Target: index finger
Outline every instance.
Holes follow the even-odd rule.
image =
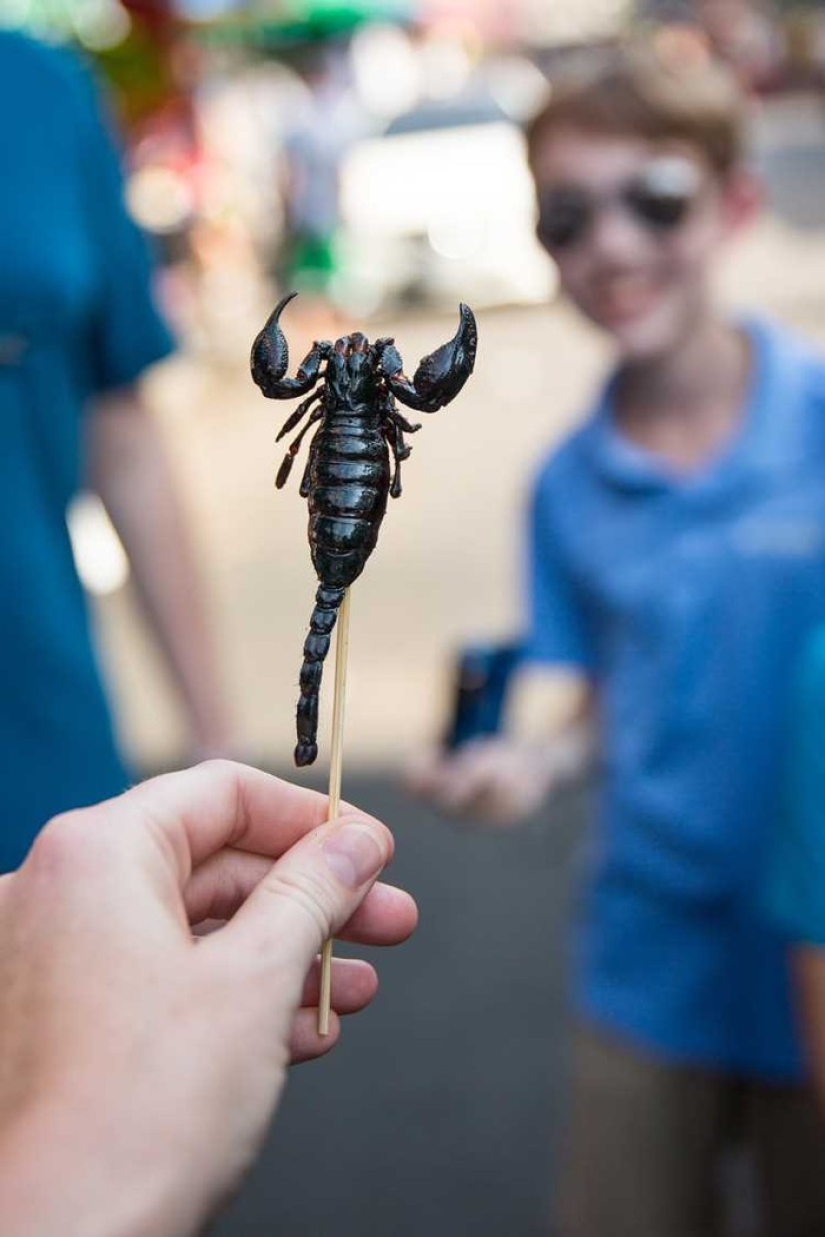
[[[181,882],[188,879],[192,868],[227,845],[276,859],[301,838],[328,819],[328,796],[288,782],[257,769],[226,760],[213,760],[183,771],[151,778],[101,807],[122,813],[124,808],[132,809],[138,820],[160,834],[173,850]],[[339,816],[355,815],[355,809],[343,803]]]

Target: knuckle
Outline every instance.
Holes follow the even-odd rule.
[[[203,771],[219,779],[229,781],[239,777],[243,767],[240,763],[224,757],[212,757],[200,762],[199,766]]]
[[[264,883],[263,888],[270,894],[287,900],[294,906],[301,910],[310,920],[322,939],[326,939],[332,930],[334,917],[334,896],[328,886],[322,881],[305,872],[278,871],[274,870]]]
[[[75,866],[80,857],[87,854],[100,834],[99,830],[91,828],[87,812],[78,810],[63,813],[51,819],[37,837],[30,851],[30,862],[37,867],[50,871],[58,871]]]

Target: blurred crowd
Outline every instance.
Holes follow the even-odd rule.
[[[586,779],[593,788],[592,826],[576,904],[570,1002],[575,1024],[569,1111],[557,1174],[557,1231],[564,1237],[723,1237],[731,1231],[719,1166],[734,1142],[752,1157],[758,1233],[786,1237],[825,1233],[825,355],[757,305],[732,313],[718,296],[717,273],[731,246],[755,225],[763,200],[754,135],[771,98],[821,114],[825,36],[818,9],[697,0],[695,4],[560,6],[430,4],[415,12],[309,5],[289,13],[236,4],[217,14],[151,3],[5,7],[9,30],[0,34],[0,292],[2,767],[0,912],[13,939],[0,1011],[2,1145],[0,1191],[11,1235],[47,1230],[36,1148],[46,1138],[43,1172],[73,1180],[72,1156],[44,1136],[43,1111],[95,1141],[78,1076],[91,1065],[77,1033],[61,1059],[55,1048],[76,981],[108,1027],[119,981],[116,955],[95,950],[95,909],[111,918],[114,940],[143,932],[149,945],[122,960],[157,1005],[161,1038],[151,1053],[113,1029],[106,1120],[133,1139],[111,1139],[112,1180],[127,1184],[158,1115],[124,1082],[136,1058],[151,1089],[193,1044],[182,1101],[163,1107],[175,1147],[150,1214],[129,1215],[126,1231],[167,1236],[194,1231],[252,1160],[279,1096],[285,1060],[324,1051],[305,1020],[319,996],[308,965],[324,934],[342,930],[359,943],[396,943],[413,929],[414,911],[405,895],[373,884],[392,847],[376,822],[343,822],[303,844],[323,820],[323,800],[221,765],[118,798],[135,775],[116,730],[83,581],[90,538],[110,539],[88,559],[129,566],[142,613],[180,703],[187,762],[244,752],[185,502],[142,380],[177,347],[215,374],[245,369],[251,329],[286,292],[299,291],[306,336],[330,340],[260,384],[265,393],[306,395],[333,359],[354,391],[365,355],[380,357],[385,388],[426,413],[453,398],[432,359],[408,378],[390,339],[375,354],[350,325],[469,304],[532,314],[556,296],[598,332],[610,367],[603,382],[581,375],[586,414],[531,466],[513,500],[520,577],[509,638],[471,646],[470,614],[447,728],[425,744],[411,731],[405,789],[443,811],[508,826],[539,810],[568,782]],[[255,1075],[263,1100],[238,1104],[236,1141],[226,1135],[225,1092],[245,1049],[233,1023],[218,1072],[207,1025],[265,954],[281,980],[276,1003],[244,1005],[244,1029],[260,1047],[275,1025],[273,1059]],[[179,990],[198,1004],[190,927],[217,940],[199,947],[210,998],[184,1037],[170,1011]],[[339,968],[334,1004],[344,1014],[370,1001],[371,975]],[[28,911],[53,893],[67,932],[53,952]],[[194,1119],[213,1132],[208,1173],[197,1183],[184,1129]],[[526,400],[550,424],[557,394],[546,374]],[[70,36],[99,58],[96,70],[44,34]],[[344,540],[363,514],[347,490],[341,522]],[[482,442],[465,439],[464,468],[483,472]],[[104,840],[122,827],[137,875]],[[271,925],[261,912],[260,881],[278,895]],[[520,433],[503,389],[502,438]],[[517,340],[510,345],[508,381],[525,368]],[[189,959],[146,978],[154,957]],[[399,463],[406,449],[397,429],[383,432]]]
[[[420,12],[397,5],[294,5],[284,9],[234,4],[200,6],[211,20],[193,20],[199,5],[174,7],[161,0],[67,4],[36,5],[7,4],[10,18],[28,9],[30,25],[85,41],[109,79],[125,135],[130,209],[153,236],[165,266],[176,271],[166,296],[193,341],[201,331],[214,346],[222,323],[209,323],[215,284],[247,299],[256,277],[275,277],[363,317],[410,303],[453,305],[458,290],[479,304],[541,303],[554,288],[554,273],[533,238],[531,189],[524,165],[520,127],[539,104],[559,64],[596,56],[630,26],[649,32],[675,55],[688,59],[713,54],[726,60],[746,87],[761,94],[800,88],[820,90],[825,60],[818,8],[771,8],[739,0],[711,0],[707,3],[513,4],[504,6],[431,3]]]

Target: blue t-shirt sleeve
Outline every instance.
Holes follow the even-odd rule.
[[[820,631],[809,644],[802,661],[793,696],[785,809],[770,847],[767,877],[767,900],[770,916],[783,935],[793,941],[825,946],[825,631]]]
[[[97,296],[87,338],[87,380],[93,393],[131,384],[146,367],[168,355],[175,348],[173,338],[156,304],[152,284],[152,264],[146,239],[126,210],[119,150],[108,117],[91,79],[85,76],[78,83],[81,99],[83,171],[96,271]]]
[[[525,569],[528,598],[528,625],[525,643],[525,655],[528,660],[590,668],[593,663],[593,655],[580,591],[576,586],[569,558],[564,552],[559,524],[555,514],[554,471],[551,462],[534,487],[528,510]]]

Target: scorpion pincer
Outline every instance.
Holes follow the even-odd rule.
[[[316,425],[299,492],[308,499],[310,552],[319,582],[303,654],[297,715],[296,765],[310,765],[317,757],[318,702],[324,661],[345,591],[361,573],[376,543],[389,495],[396,499],[401,493],[400,464],[411,454],[403,436],[421,429],[398,412],[396,400],[418,411],[433,413],[456,397],[473,370],[478,334],[473,313],[464,303],[460,307],[460,325],[454,337],[421,361],[411,381],[404,375],[402,359],[390,337],[371,342],[358,331],[334,341],[315,342],[293,377],[286,377],[289,350],[278,319],[294,292],[281,300],[254,341],[251,357],[252,377],[267,398],[286,399],[312,394],[298,405],[280,430],[276,442],[294,429],[305,416],[307,421],[289,447],[276,477],[276,487],[284,486],[305,434]]]

